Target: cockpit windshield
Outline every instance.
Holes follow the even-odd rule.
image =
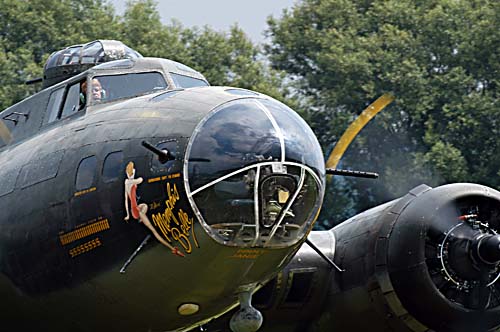
[[[204,86],[208,86],[207,82],[201,79],[183,75],[178,74],[174,73],[171,72],[170,74],[174,83],[176,87],[181,88],[187,88]]]
[[[166,89],[168,86],[162,74],[155,72],[148,72],[146,73],[134,73],[115,75],[95,76],[92,81],[92,85],[91,96],[93,104],[113,101],[118,99],[134,97]]]

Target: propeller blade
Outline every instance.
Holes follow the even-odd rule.
[[[358,117],[347,129],[341,137],[334,149],[330,155],[326,163],[326,167],[334,169],[335,168],[350,144],[366,124],[378,113],[382,110],[393,101],[395,97],[389,94],[384,94],[366,108]]]

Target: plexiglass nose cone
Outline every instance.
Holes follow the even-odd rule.
[[[217,241],[227,245],[249,247],[285,247],[295,244],[307,233],[316,217],[323,199],[325,171],[322,152],[315,136],[307,124],[292,110],[279,102],[269,99],[248,98],[236,100],[225,104],[212,111],[197,127],[188,145],[184,172],[188,196],[205,230]]]

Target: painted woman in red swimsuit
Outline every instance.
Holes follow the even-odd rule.
[[[140,184],[144,181],[142,177],[135,179],[135,170],[133,161],[127,164],[126,171],[127,177],[125,180],[125,202],[126,214],[125,221],[128,221],[130,218],[128,201],[130,200],[130,205],[132,217],[145,225],[154,235],[158,241],[170,249],[172,253],[179,256],[184,257],[184,254],[175,247],[171,245],[161,237],[151,223],[149,219],[146,214],[148,210],[148,207],[146,203],[137,204],[137,197],[136,193],[138,184]]]

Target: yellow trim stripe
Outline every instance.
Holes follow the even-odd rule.
[[[60,241],[62,245],[66,245],[73,242],[83,238],[97,233],[106,230],[110,228],[108,219],[105,219],[70,232],[65,234],[60,234]]]
[[[148,179],[148,183],[152,183],[156,182],[161,181],[161,177],[158,177],[154,178]]]
[[[74,193],[75,198],[76,197],[96,191],[96,187],[91,187],[91,188],[77,192]]]
[[[341,137],[334,149],[330,155],[326,163],[326,168],[335,168],[338,164],[340,160],[350,144],[366,124],[378,113],[382,110],[396,98],[391,95],[384,94],[366,108],[358,117],[347,129]]]

